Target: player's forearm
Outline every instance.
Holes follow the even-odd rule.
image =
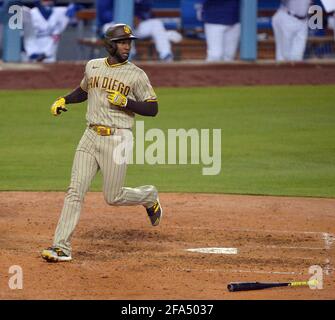
[[[82,89],[81,87],[78,87],[69,94],[65,96],[64,95],[65,102],[66,104],[70,104],[83,102],[87,100],[87,92]]]
[[[126,108],[132,111],[137,114],[145,116],[151,116],[153,117],[157,115],[158,111],[158,104],[156,101],[148,102],[139,102],[132,100],[128,99],[127,105]]]

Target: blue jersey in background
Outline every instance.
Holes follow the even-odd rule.
[[[135,16],[142,20],[147,20],[153,17],[152,12],[153,1],[151,0],[135,0],[134,13]]]
[[[203,21],[206,23],[218,24],[229,25],[237,24],[240,20],[240,0],[205,0],[203,6]]]
[[[113,0],[96,0],[97,25],[99,31],[103,25],[107,23],[109,23],[113,21],[114,5]]]

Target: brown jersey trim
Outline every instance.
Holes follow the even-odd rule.
[[[128,60],[125,61],[121,63],[111,64],[108,62],[108,58],[105,58],[105,63],[107,66],[108,67],[117,67],[125,64],[128,63]]]

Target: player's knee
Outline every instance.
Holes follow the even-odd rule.
[[[105,198],[106,203],[111,206],[117,206],[117,200],[116,198],[112,198],[108,197],[109,198]]]
[[[121,189],[119,193],[105,194],[104,197],[107,204],[113,206],[117,206],[118,204],[118,202],[119,204]]]

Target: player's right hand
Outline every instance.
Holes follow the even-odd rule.
[[[62,111],[65,112],[68,110],[65,106],[65,99],[62,97],[60,97],[52,104],[51,109],[51,113],[55,116],[56,116],[60,115]]]

